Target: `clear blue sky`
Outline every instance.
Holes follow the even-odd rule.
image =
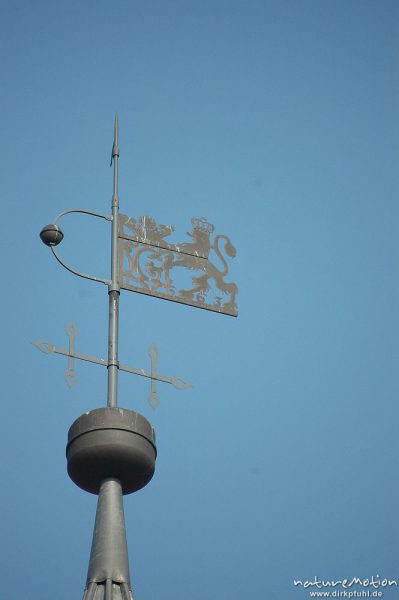
[[[238,320],[126,292],[121,297],[121,361],[147,368],[147,345],[154,340],[160,348],[159,371],[188,378],[196,387],[182,393],[160,386],[161,405],[155,413],[147,404],[148,382],[121,375],[120,404],[143,413],[156,428],[159,451],[155,478],[146,489],[125,499],[132,582],[136,600],[303,600],[309,594],[293,586],[293,579],[387,576],[399,580],[398,395],[398,95],[399,5],[396,1],[260,0],[42,2],[3,2],[0,12],[1,78],[1,169],[3,296],[1,480],[1,597],[7,599],[68,600],[82,596],[86,575],[97,498],[77,489],[66,475],[65,446],[68,427],[81,413],[106,403],[106,370],[87,364],[77,364],[78,384],[70,391],[63,380],[67,359],[38,353],[29,342],[43,338],[65,347],[65,327],[73,320],[78,328],[77,351],[106,357],[107,297],[105,286],[78,279],[59,267],[38,238],[39,230],[63,209],[80,207],[109,213],[113,174],[109,167],[114,112],[118,109],[121,129],[120,184],[121,211],[134,216],[148,214],[186,234],[192,216],[204,216],[215,225],[215,232],[228,234],[239,252],[231,267],[231,279],[240,285]],[[108,276],[109,225],[92,218],[65,219],[64,258],[92,274]],[[397,598],[398,589],[385,592],[385,598]]]

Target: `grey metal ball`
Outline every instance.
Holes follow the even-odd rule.
[[[48,246],[57,246],[62,240],[64,236],[63,232],[58,225],[54,224],[48,224],[42,229],[40,233],[40,237],[43,243]]]

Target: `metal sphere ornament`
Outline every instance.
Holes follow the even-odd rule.
[[[42,228],[40,233],[40,237],[43,243],[48,246],[56,246],[63,240],[64,236],[63,232],[58,225],[54,224],[49,224]]]

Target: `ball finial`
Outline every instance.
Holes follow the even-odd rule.
[[[40,233],[40,237],[43,243],[48,246],[57,246],[63,239],[64,235],[62,231],[58,225],[52,224],[48,224],[42,229]]]

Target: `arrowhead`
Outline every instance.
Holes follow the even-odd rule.
[[[148,347],[148,353],[151,359],[153,360],[157,360],[159,356],[159,350],[155,343],[151,343]]]
[[[191,383],[184,380],[183,378],[179,377],[175,377],[171,379],[171,381],[172,385],[176,388],[175,389],[181,390],[186,389],[190,387],[193,387]]]
[[[64,376],[64,378],[69,388],[71,388],[77,383],[77,379],[75,375],[74,371],[68,371]]]
[[[112,159],[116,156],[120,157],[119,156],[119,130],[118,115],[116,112],[115,116],[114,127],[114,139],[112,151],[112,157],[111,162],[112,164]]]
[[[156,410],[160,403],[159,397],[156,391],[152,391],[149,396],[148,401],[150,405],[153,410]]]

